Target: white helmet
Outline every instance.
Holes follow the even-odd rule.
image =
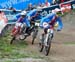
[[[22,11],[21,14],[22,15],[26,15],[28,13],[26,11]]]

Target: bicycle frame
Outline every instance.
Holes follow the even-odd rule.
[[[21,25],[19,29],[17,25],[17,28],[12,34],[14,33],[17,34],[12,36],[14,37],[16,37],[14,38],[19,39],[21,34],[24,34],[26,29],[26,25],[25,24],[21,24]],[[16,32],[17,33],[15,33],[15,32]]]
[[[32,37],[32,44],[34,44],[34,42],[37,36],[38,32],[38,27],[39,26],[35,25]]]

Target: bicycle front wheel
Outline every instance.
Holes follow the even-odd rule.
[[[38,30],[35,30],[33,33],[32,40],[32,44],[34,44],[34,42],[37,36],[38,32]]]
[[[45,46],[45,55],[48,56],[51,46],[51,37],[48,37],[47,44],[47,46]]]
[[[44,48],[44,35],[41,36],[43,37],[39,40],[41,41],[39,44],[40,48],[40,52],[42,52]]]

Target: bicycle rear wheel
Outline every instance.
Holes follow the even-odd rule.
[[[42,44],[39,43],[40,47],[40,50],[38,51],[42,52],[44,48],[44,44],[40,43]]]
[[[43,34],[41,40],[40,38],[41,42],[39,44],[40,48],[40,52],[42,52],[44,48],[44,36]]]
[[[22,40],[26,39],[26,36],[23,34],[21,34],[19,39]]]

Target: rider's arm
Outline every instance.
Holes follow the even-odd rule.
[[[20,22],[24,19],[21,17],[19,17],[17,21],[18,22]]]
[[[45,22],[45,17],[41,19],[40,22],[40,27],[43,28],[43,22]]]
[[[23,22],[27,24],[25,25],[28,27],[30,27],[30,21],[27,19],[23,19],[26,21]]]
[[[16,20],[20,17],[20,14],[18,14],[14,16],[13,19]]]
[[[30,13],[31,19],[36,17],[38,14],[36,9],[32,10]]]
[[[61,17],[58,17],[56,20],[58,23],[57,31],[61,31],[61,30],[63,27],[63,25]]]
[[[38,15],[37,11],[36,14],[33,16],[31,17],[34,18]]]

